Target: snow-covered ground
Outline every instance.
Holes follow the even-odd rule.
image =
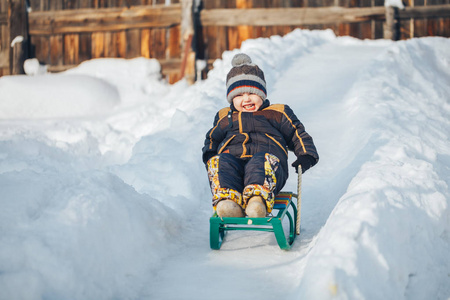
[[[0,299],[270,299],[450,299],[450,51],[450,38],[426,38],[403,41],[362,41],[347,37],[335,37],[331,31],[296,31],[285,36],[245,41],[241,49],[224,53],[206,80],[189,87],[184,81],[171,86],[159,79],[159,63],[141,58],[132,60],[104,59],[89,61],[66,73],[29,76],[3,76],[0,83]],[[211,214],[211,196],[205,169],[201,161],[201,150],[205,133],[211,126],[215,112],[225,106],[225,77],[231,66],[231,57],[240,51],[248,54],[265,72],[271,103],[289,103],[313,137],[321,157],[319,164],[303,175],[302,232],[289,252],[280,250],[272,233],[231,232],[219,252],[209,249],[209,218]],[[293,169],[285,190],[296,190],[296,176]]]

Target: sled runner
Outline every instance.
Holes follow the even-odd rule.
[[[301,190],[301,180],[302,176],[301,167],[299,167],[298,174],[298,179],[297,194],[290,192],[280,192],[275,198],[275,202],[273,210],[270,216],[263,218],[233,218],[219,217],[215,211],[213,215],[210,219],[210,245],[211,249],[219,250],[226,235],[227,231],[232,231],[247,230],[273,232],[280,248],[284,250],[289,250],[295,239],[300,233]],[[289,235],[286,236],[283,226],[283,221],[286,216],[288,217]],[[293,202],[293,198],[297,198],[297,205]]]

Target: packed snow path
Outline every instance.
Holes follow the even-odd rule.
[[[312,47],[297,58],[293,57],[287,69],[282,71],[276,85],[271,88],[270,99],[273,103],[286,103],[292,107],[313,137],[321,155],[320,164],[325,165],[320,172],[308,172],[303,176],[302,232],[290,251],[280,250],[272,233],[241,232],[229,232],[220,251],[210,251],[209,246],[209,225],[208,220],[211,214],[209,209],[192,217],[191,223],[185,234],[194,236],[178,256],[172,257],[163,262],[164,268],[159,272],[153,283],[157,288],[150,294],[152,299],[176,299],[182,295],[196,295],[195,299],[285,299],[296,287],[303,271],[305,262],[304,258],[314,243],[313,239],[325,223],[330,213],[348,185],[356,170],[352,174],[347,170],[343,170],[331,177],[327,173],[336,156],[345,154],[332,149],[328,152],[326,148],[322,146],[330,143],[338,145],[343,142],[341,138],[343,129],[350,123],[343,103],[346,94],[353,86],[358,78],[357,74],[386,49],[389,43],[359,43],[351,40],[342,39],[334,42]],[[284,190],[296,191],[296,175],[291,168],[289,181]],[[320,131],[327,132],[326,138],[335,137],[333,141],[320,139]],[[323,103],[331,104],[324,109]]]
[[[450,298],[450,141],[450,39],[427,38],[404,41],[362,41],[346,37],[335,37],[331,31],[296,31],[285,36],[245,41],[240,50],[225,52],[204,81],[189,86],[183,81],[171,86],[160,80],[158,62],[141,58],[131,60],[111,59],[92,60],[62,74],[34,76],[4,76],[0,78],[0,270],[0,299],[266,299],[429,299],[446,300]],[[247,53],[264,70],[271,102],[289,104],[313,137],[320,155],[320,163],[303,176],[302,231],[290,251],[280,250],[272,233],[230,232],[220,252],[209,249],[209,218],[212,212],[207,175],[201,159],[203,141],[217,111],[225,105],[225,79],[232,57],[239,51]],[[296,191],[296,175],[292,170],[285,190]]]

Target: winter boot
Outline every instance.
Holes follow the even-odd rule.
[[[249,218],[262,218],[266,217],[266,212],[267,214],[265,202],[260,196],[254,196],[249,199],[245,212]]]
[[[216,211],[219,217],[244,217],[244,214],[242,208],[235,202],[231,200],[222,200],[217,204],[216,209]]]

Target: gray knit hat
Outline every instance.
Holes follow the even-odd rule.
[[[233,67],[228,74],[226,83],[227,89],[227,101],[231,104],[234,97],[244,92],[256,94],[261,97],[263,101],[267,98],[266,84],[263,71],[255,64],[253,64],[251,58],[247,55],[243,53],[239,53],[233,57],[232,62]]]

